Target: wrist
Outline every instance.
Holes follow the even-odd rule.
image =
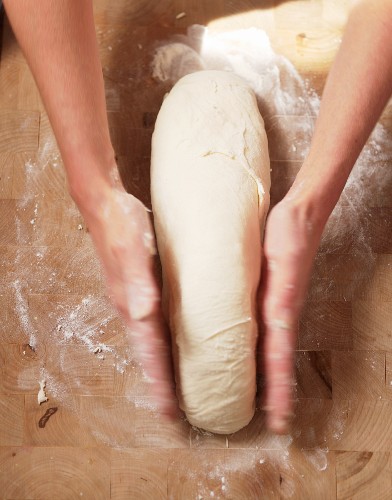
[[[301,211],[314,226],[324,227],[338,200],[343,189],[348,176],[345,172],[346,170],[343,165],[337,163],[323,164],[308,158],[304,163],[293,184],[284,199],[284,201],[290,204],[293,210]]]
[[[83,163],[79,168],[67,169],[68,183],[68,189],[71,196],[85,219],[95,218],[100,215],[106,202],[112,194],[114,189],[125,191],[118,172],[117,164],[114,159],[106,164],[95,162],[91,164],[87,163]]]
[[[319,187],[309,179],[297,177],[289,191],[286,195],[282,202],[289,211],[294,214],[296,219],[302,220],[304,224],[315,229],[317,233],[321,234],[328,219],[333,209],[335,203],[332,203],[330,199],[326,202],[325,197]]]

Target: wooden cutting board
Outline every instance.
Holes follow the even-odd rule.
[[[370,175],[353,187],[336,220],[340,227],[350,227],[353,215],[349,202],[356,199],[357,230],[336,238],[332,226],[316,260],[308,300],[301,320],[296,367],[298,384],[296,413],[290,436],[278,437],[266,432],[263,412],[258,410],[250,426],[231,436],[214,436],[192,429],[184,419],[168,424],[157,416],[140,369],[125,338],[123,325],[106,299],[102,278],[87,229],[66,190],[64,171],[51,128],[30,73],[7,23],[5,23],[0,67],[0,498],[14,499],[111,498],[115,499],[298,498],[391,498],[392,394],[391,302],[392,292],[392,183],[388,174],[391,168],[391,112],[388,106],[381,121],[385,129],[376,136],[379,153],[372,149],[367,158]],[[328,1],[184,0],[93,1],[106,87],[110,127],[125,187],[150,207],[149,174],[151,131],[164,94],[171,86],[152,80],[150,65],[156,43],[186,32],[187,27],[196,23],[210,26],[210,30],[219,32],[255,26],[267,32],[275,50],[289,58],[299,71],[308,88],[320,93],[341,37],[347,11],[346,2]],[[314,120],[311,115],[270,116],[268,127],[272,174],[272,204],[281,199],[299,169]],[[40,381],[45,379],[48,401],[38,406],[37,397]]]

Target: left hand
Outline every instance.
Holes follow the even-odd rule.
[[[79,207],[87,223],[105,274],[111,300],[121,315],[128,328],[128,336],[130,341],[150,383],[150,392],[161,414],[171,419],[178,414],[177,401],[174,394],[171,361],[171,353],[160,306],[160,293],[153,272],[153,254],[155,250],[153,231],[149,217],[143,204],[136,198],[125,191],[120,184],[116,187],[106,186],[100,190],[95,203],[91,203],[87,196]]]

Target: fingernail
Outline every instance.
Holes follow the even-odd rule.
[[[288,419],[284,417],[275,417],[271,422],[271,427],[274,432],[281,433],[286,433],[287,431],[288,423]]]

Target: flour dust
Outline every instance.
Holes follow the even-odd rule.
[[[51,353],[51,359],[59,349],[58,366],[46,366],[45,356],[41,359],[40,377],[37,381],[37,394],[40,381],[45,381],[45,392],[50,401],[54,399],[77,416],[93,433],[94,427],[80,412],[77,395],[82,387],[85,395],[93,394],[88,384],[89,373],[75,371],[70,364],[70,352],[80,353],[81,362],[92,366],[91,373],[107,373],[111,370],[122,376],[136,374],[143,382],[143,373],[135,358],[133,350],[125,340],[125,334],[122,323],[109,300],[104,295],[104,284],[100,266],[90,239],[85,231],[82,219],[76,207],[65,191],[65,179],[60,158],[53,140],[47,140],[37,156],[23,158],[17,166],[21,190],[15,203],[15,244],[10,254],[12,262],[6,263],[1,292],[7,294],[13,302],[20,331],[33,351],[40,350]],[[61,215],[56,212],[57,221],[64,225],[64,234],[50,223],[51,214],[46,213],[57,202]],[[134,407],[140,406],[142,399],[134,400],[128,396],[128,404]],[[58,231],[58,241],[52,234],[53,230]],[[110,435],[105,437],[105,444],[110,442]],[[49,188],[51,200],[47,202]],[[149,408],[157,412],[150,402]],[[122,393],[127,397],[127,387]],[[14,331],[19,339],[21,333]],[[100,429],[95,429],[98,436]]]

